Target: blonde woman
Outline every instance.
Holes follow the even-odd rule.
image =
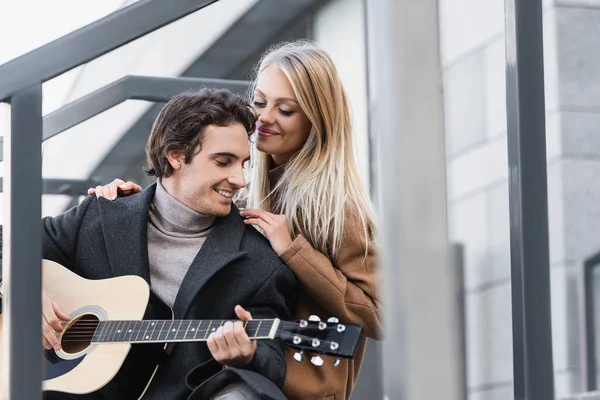
[[[279,44],[264,54],[257,68],[251,95],[258,118],[253,151],[253,163],[249,188],[237,204],[247,207],[240,212],[246,223],[258,227],[269,240],[274,250],[295,273],[303,286],[295,317],[304,319],[313,314],[325,319],[333,316],[344,322],[363,324],[367,337],[379,338],[381,328],[378,311],[377,270],[375,263],[374,222],[372,207],[365,189],[360,180],[354,155],[351,120],[347,96],[331,58],[327,53],[309,41]],[[295,400],[318,399],[348,399],[352,393],[363,359],[366,342],[363,342],[354,359],[342,361],[336,368],[329,359],[320,368],[307,361],[298,364],[292,351],[286,353],[287,375],[283,390],[287,398]],[[123,194],[141,190],[136,184],[116,180],[110,185],[96,188],[97,195],[116,197],[118,183]]]

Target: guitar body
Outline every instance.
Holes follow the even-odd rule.
[[[153,376],[164,353],[165,343],[143,344],[116,343],[96,345],[63,338],[63,346],[59,352],[43,350],[40,337],[40,347],[43,351],[44,364],[44,376],[43,387],[45,399],[138,399],[142,397]],[[125,276],[102,280],[89,280],[82,278],[59,264],[43,259],[42,264],[43,287],[72,319],[83,318],[96,318],[101,321],[115,320],[173,319],[172,310],[152,292],[144,279],[134,276]]]
[[[125,276],[101,280],[90,280],[82,278],[59,264],[48,260],[42,260],[42,286],[72,319],[63,323],[64,331],[57,335],[63,347],[58,351],[42,349],[40,336],[40,353],[44,362],[42,386],[45,400],[135,400],[143,397],[166,354],[167,344],[182,342],[203,342],[228,320],[216,320],[174,319],[173,312],[150,288],[145,280],[136,276]],[[329,318],[327,322],[316,319],[291,322],[273,318],[244,321],[244,328],[250,340],[281,340],[289,346],[303,352],[336,356],[335,367],[341,358],[352,358],[361,337],[363,329],[361,325],[340,323],[336,318]],[[2,321],[0,317],[0,340],[2,333]],[[317,366],[323,363],[322,359],[314,362]]]

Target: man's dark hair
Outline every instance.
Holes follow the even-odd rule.
[[[168,177],[172,175],[173,169],[167,158],[167,152],[175,150],[185,155],[184,163],[190,163],[195,154],[200,150],[206,127],[212,125],[224,127],[236,123],[241,123],[250,137],[255,129],[256,116],[253,109],[245,99],[226,90],[205,88],[195,92],[188,92],[177,95],[168,102],[160,112],[154,122],[151,133],[146,146],[146,158],[147,164],[145,171],[148,175],[158,177]]]

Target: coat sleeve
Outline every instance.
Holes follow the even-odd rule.
[[[253,319],[262,319],[279,318],[283,321],[289,321],[292,317],[292,310],[294,310],[299,286],[297,279],[289,268],[282,263],[278,261],[280,265],[271,275],[265,283],[244,306],[252,315]],[[282,387],[286,376],[286,365],[283,352],[284,344],[278,339],[275,340],[262,340],[257,342],[257,349],[253,359],[245,368],[259,373],[275,383],[278,387]]]
[[[339,254],[332,260],[314,248],[303,235],[298,235],[286,250],[281,254],[281,258],[295,273],[304,289],[333,316],[337,317],[341,321],[360,324],[364,326],[366,336],[376,339],[380,339],[382,330],[379,314],[379,303],[377,291],[378,271],[376,264],[375,245],[372,240],[366,238],[361,222],[350,207],[346,208],[341,246]]]
[[[73,261],[76,247],[79,228],[84,215],[90,203],[95,198],[89,195],[81,204],[55,217],[46,217],[42,219],[42,258],[51,260],[59,263],[69,269],[73,269]],[[2,276],[2,257],[3,227],[0,226],[0,281]]]

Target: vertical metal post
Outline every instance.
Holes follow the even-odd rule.
[[[42,170],[41,155],[42,127],[42,88],[40,84],[13,95],[11,99],[11,130],[5,135],[4,158],[4,188],[5,220],[3,228],[3,250],[2,254],[3,284],[3,364],[7,370],[5,374],[9,400],[41,399],[42,360],[41,331],[41,211]]]
[[[595,317],[596,313],[595,300],[594,271],[600,264],[600,253],[588,259],[584,263],[582,267],[581,282],[581,295],[582,317],[583,323],[581,327],[581,352],[582,388],[586,391],[597,391],[596,340],[596,322]]]
[[[437,0],[367,0],[369,75],[369,118],[376,145],[377,173],[376,194],[379,219],[385,335],[387,339],[383,343],[383,373],[385,398],[392,400],[415,400],[430,399],[461,400],[460,375],[461,362],[456,295],[447,234],[445,151],[439,44]]]
[[[551,322],[547,189],[543,49],[542,24],[542,0],[505,0],[506,50],[506,91],[507,113],[511,248],[514,385],[514,400],[546,400],[554,398]]]

